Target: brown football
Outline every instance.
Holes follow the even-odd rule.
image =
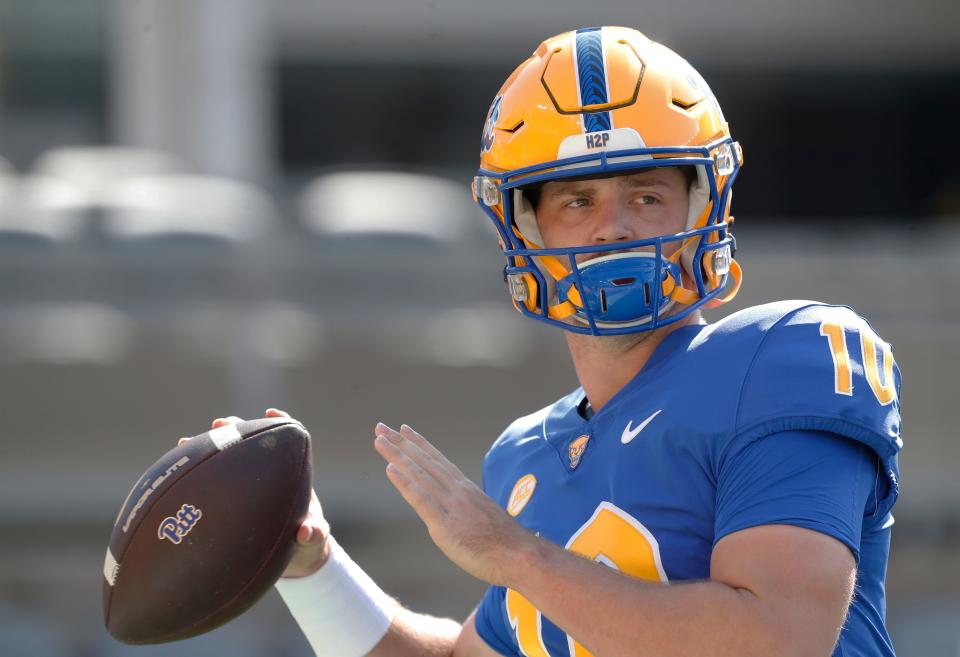
[[[103,601],[106,628],[117,640],[132,644],[160,643],[185,639],[212,630],[246,611],[277,581],[292,557],[297,529],[307,514],[312,484],[312,457],[310,437],[303,425],[288,418],[269,418],[242,422],[206,432],[165,454],[141,476],[126,498],[115,521],[104,565]]]

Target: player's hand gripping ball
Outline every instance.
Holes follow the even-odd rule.
[[[241,614],[255,603],[282,575],[296,549],[296,534],[307,514],[312,488],[312,457],[310,435],[299,422],[283,416],[224,425],[181,443],[150,467],[134,486],[117,515],[105,561],[103,592],[105,623],[110,634],[124,643],[143,644],[180,640],[207,632]]]

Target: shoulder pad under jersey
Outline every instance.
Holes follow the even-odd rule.
[[[860,441],[874,450],[883,462],[895,496],[899,484],[896,457],[901,447],[900,389],[901,376],[889,343],[880,338],[867,321],[845,306],[830,306],[811,302],[784,315],[767,329],[755,352],[742,383],[735,423],[738,444],[780,431],[807,430],[827,431]]]

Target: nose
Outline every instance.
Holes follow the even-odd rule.
[[[632,224],[629,219],[629,212],[618,203],[611,201],[606,203],[600,203],[594,213],[591,237],[594,243],[599,244],[612,243],[620,241],[628,241],[633,239]]]

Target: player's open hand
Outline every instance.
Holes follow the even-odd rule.
[[[324,564],[328,556],[327,538],[330,532],[329,524],[324,517],[320,503],[315,491],[311,491],[311,499],[306,518],[298,529],[296,537],[298,548],[282,577],[302,577],[312,574]],[[244,421],[236,415],[214,419],[210,428],[214,429]],[[270,407],[265,413],[266,418],[291,417],[287,412]],[[189,438],[181,438],[179,444],[189,440]]]
[[[438,450],[417,432],[404,424],[398,432],[381,423],[376,426],[375,448],[388,462],[386,472],[389,479],[425,523],[433,541],[458,566],[475,577],[493,584],[505,585],[506,569],[510,562],[510,550],[525,541],[534,540],[534,536],[512,519]]]

